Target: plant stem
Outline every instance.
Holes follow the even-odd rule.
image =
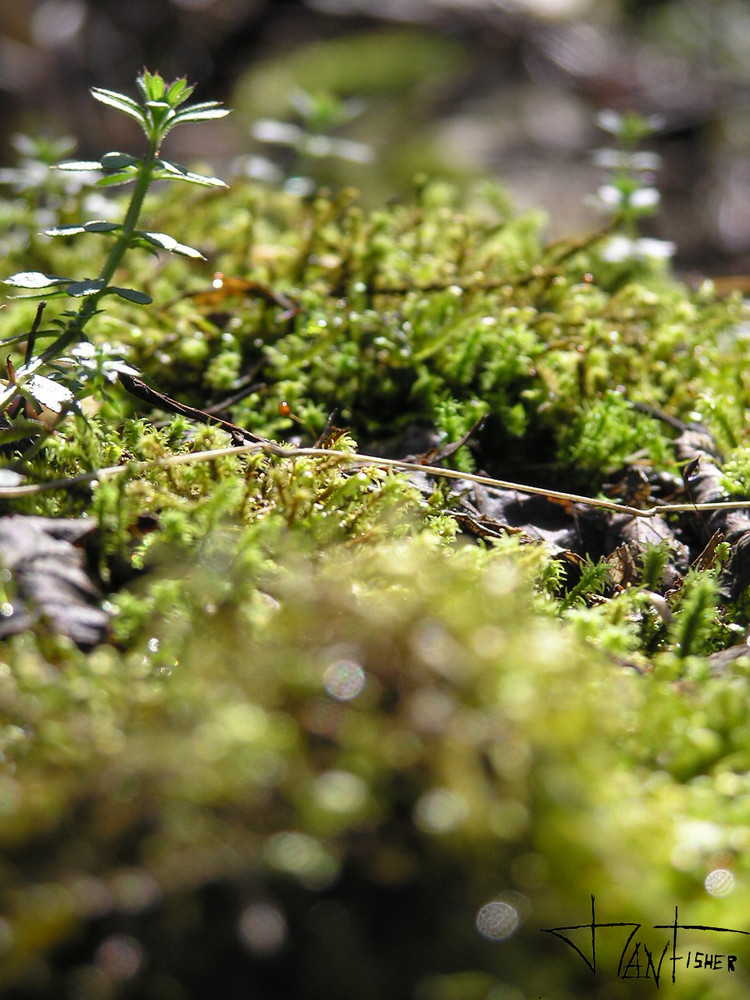
[[[85,326],[96,312],[99,300],[107,293],[111,281],[126,252],[130,247],[142,209],[144,200],[150,186],[157,157],[158,141],[152,138],[146,156],[141,163],[135,186],[120,234],[111,249],[98,278],[103,283],[103,287],[92,295],[86,296],[77,313],[70,321],[66,329],[40,356],[38,360],[41,364],[47,363],[60,355],[69,345],[82,338]]]
[[[0,393],[0,413],[4,412],[18,393],[18,386],[40,368],[60,356],[68,346],[82,339],[86,325],[96,312],[99,301],[107,292],[111,281],[126,252],[130,248],[146,195],[152,181],[154,169],[157,161],[158,137],[151,137],[147,154],[142,161],[120,234],[111,249],[97,280],[102,282],[102,288],[84,299],[77,312],[69,321],[63,333],[36,358],[23,365],[17,372],[17,381]]]
[[[158,142],[155,138],[150,141],[148,153],[142,162],[131,200],[122,227],[121,234],[112,248],[99,277],[104,283],[105,287],[92,298],[97,299],[103,294],[110,282],[125,253],[129,249],[134,232],[142,210],[144,200],[151,183],[154,167],[156,163]]]

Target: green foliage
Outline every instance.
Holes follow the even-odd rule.
[[[664,572],[669,562],[670,554],[668,541],[664,540],[658,544],[647,544],[644,549],[641,562],[641,585],[648,590],[657,592],[662,588]]]
[[[730,495],[739,497],[750,495],[750,446],[744,444],[729,452],[722,466],[723,478],[723,484]]]
[[[259,119],[253,124],[252,133],[256,141],[281,150],[288,154],[277,164],[273,159],[250,156],[238,162],[244,175],[260,180],[283,182],[285,190],[298,195],[311,195],[318,186],[315,179],[317,160],[336,158],[353,163],[366,163],[373,159],[371,146],[331,134],[358,116],[363,110],[362,102],[350,99],[345,101],[331,93],[298,89],[291,94],[289,103],[297,121],[291,122],[273,119]]]
[[[666,241],[639,237],[641,219],[656,214],[660,201],[660,193],[653,183],[653,176],[660,166],[660,157],[655,153],[638,149],[642,141],[664,124],[658,116],[646,118],[635,112],[621,113],[606,109],[598,115],[598,124],[617,140],[617,148],[602,148],[595,151],[594,162],[609,173],[608,182],[600,186],[592,202],[610,215],[610,226],[617,232],[605,242],[601,251],[603,260],[614,263],[666,260],[674,254],[675,245]]]
[[[69,277],[37,271],[16,272],[3,280],[7,286],[32,291],[34,297],[47,299],[65,296],[83,300],[78,309],[53,320],[53,330],[39,330],[37,324],[32,328],[23,365],[16,370],[0,398],[0,414],[25,390],[41,407],[48,401],[34,392],[32,380],[41,378],[38,373],[84,339],[86,326],[96,313],[104,296],[113,295],[138,304],[149,304],[152,298],[142,291],[113,284],[113,278],[127,252],[135,247],[156,248],[173,254],[202,259],[202,253],[164,233],[145,231],[136,228],[147,193],[153,182],[159,180],[179,180],[208,187],[223,186],[223,181],[193,172],[160,156],[161,143],[176,125],[219,118],[228,113],[215,102],[203,102],[180,108],[193,91],[184,78],[167,85],[160,75],[144,71],[136,80],[142,99],[140,103],[125,95],[101,88],[92,88],[94,99],[138,121],[148,141],[147,154],[142,158],[116,151],[104,153],[99,161],[68,161],[59,165],[61,169],[78,173],[100,171],[103,175],[97,183],[106,186],[134,182],[134,190],[122,223],[98,220],[46,228],[45,236],[68,238],[90,233],[111,237],[114,241],[99,274],[93,278]],[[33,356],[34,340],[52,336],[52,343],[37,357]]]
[[[741,303],[687,295],[682,287],[654,273],[612,288],[598,281],[599,269],[591,257],[597,243],[543,247],[536,217],[511,217],[490,191],[477,192],[467,204],[445,184],[429,184],[420,190],[418,204],[395,205],[364,216],[350,192],[310,202],[240,184],[222,199],[197,192],[185,217],[191,243],[203,247],[214,267],[241,281],[237,293],[218,293],[212,306],[208,284],[147,323],[139,316],[124,329],[109,327],[104,335],[125,345],[131,362],[152,376],[163,389],[197,404],[232,391],[231,372],[252,372],[257,389],[231,407],[232,420],[273,438],[299,432],[299,425],[278,415],[279,402],[286,401],[316,436],[334,409],[362,447],[418,421],[442,425],[446,405],[473,416],[486,407],[489,419],[474,444],[492,440],[490,469],[524,466],[530,453],[554,485],[563,467],[567,486],[577,441],[568,428],[605,408],[609,412],[608,441],[617,459],[591,441],[591,475],[645,445],[653,461],[664,462],[669,449],[669,430],[632,411],[628,402],[644,401],[689,419],[710,377],[723,395],[731,386],[738,403],[731,419],[740,419],[735,373],[742,345],[727,351],[724,341],[743,313]],[[174,301],[177,270],[160,275],[158,297]],[[165,192],[161,208],[164,226],[186,204]],[[621,403],[597,401],[620,386]],[[700,347],[693,347],[693,331],[699,324],[705,332]],[[258,285],[243,294],[241,283],[249,272]]]
[[[562,613],[590,598],[603,592],[609,580],[609,566],[603,561],[595,563],[587,557],[580,570],[580,579],[562,595],[560,603],[560,612]]]
[[[669,462],[668,448],[655,420],[635,411],[618,391],[607,390],[599,399],[583,407],[577,419],[572,422],[561,443],[563,454],[571,460],[579,470],[595,469],[593,480],[600,479],[601,469],[614,468],[636,458],[646,458],[660,468]]]
[[[717,637],[716,607],[717,603],[717,581],[709,574],[704,573],[688,576],[683,586],[674,622],[670,630],[672,641],[676,646],[680,656],[684,658],[712,651]]]

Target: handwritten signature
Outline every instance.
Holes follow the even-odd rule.
[[[595,896],[591,895],[591,919],[589,923],[553,928],[540,928],[544,932],[553,935],[566,943],[582,958],[593,974],[597,974],[597,938],[602,930],[620,929],[624,939],[618,963],[617,977],[623,979],[651,979],[659,987],[665,960],[667,970],[671,964],[671,981],[675,984],[679,962],[684,964],[685,969],[709,969],[715,971],[736,972],[738,957],[726,951],[720,952],[691,950],[678,954],[678,939],[680,931],[697,931],[713,935],[736,934],[750,936],[750,931],[739,930],[723,927],[688,924],[680,924],[676,905],[673,923],[659,925],[653,925],[651,929],[670,931],[659,955],[658,949],[651,950],[639,936],[643,924],[635,922],[598,922],[596,916]],[[588,930],[590,934],[590,959],[565,932]]]

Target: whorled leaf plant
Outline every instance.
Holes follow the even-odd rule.
[[[134,189],[122,223],[94,219],[74,225],[57,226],[44,231],[49,237],[69,237],[87,233],[102,234],[114,240],[98,276],[81,278],[33,271],[18,272],[4,279],[4,284],[29,292],[18,297],[44,299],[67,296],[80,302],[79,307],[54,320],[53,341],[38,355],[33,354],[34,342],[45,334],[37,332],[39,313],[30,338],[24,364],[11,372],[0,395],[0,414],[20,395],[39,411],[49,402],[47,396],[54,395],[56,384],[39,374],[40,370],[63,357],[67,351],[86,339],[85,329],[105,296],[114,295],[139,304],[149,304],[152,298],[142,291],[117,285],[113,281],[126,252],[137,247],[161,250],[191,258],[204,258],[199,251],[178,241],[168,234],[139,229],[138,224],[146,196],[152,183],[158,180],[172,180],[213,187],[227,186],[220,179],[194,172],[160,155],[161,146],[168,133],[177,125],[217,119],[230,113],[215,101],[185,104],[194,89],[184,77],[167,84],[160,74],[144,70],[136,79],[140,100],[104,88],[92,88],[91,93],[96,100],[128,116],[138,122],[147,139],[147,151],[141,158],[119,151],[106,152],[98,161],[69,161],[58,164],[58,169],[70,171],[98,171],[103,175],[96,183],[100,186],[134,183]]]

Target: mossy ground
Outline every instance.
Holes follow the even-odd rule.
[[[65,419],[23,470],[30,483],[131,464],[122,476],[2,502],[2,512],[97,519],[96,567],[113,624],[110,640],[85,653],[44,625],[5,640],[0,667],[2,892],[0,986],[8,996],[302,998],[461,1000],[614,996],[619,946],[602,940],[596,978],[572,951],[537,928],[584,923],[595,893],[605,920],[643,921],[646,945],[659,953],[676,903],[687,923],[745,929],[750,861],[750,661],[711,672],[705,656],[730,644],[747,625],[742,600],[721,603],[718,565],[690,571],[664,626],[649,596],[660,578],[650,550],[640,582],[601,600],[601,572],[572,595],[550,550],[514,538],[487,543],[461,536],[443,486],[427,498],[406,475],[372,463],[354,470],[343,459],[238,454],[146,470],[136,463],[229,445],[227,433],[152,410],[105,382],[96,414]],[[336,448],[395,453],[408,440],[449,443],[486,420],[452,458],[458,469],[596,496],[616,468],[633,463],[679,475],[670,425],[633,407],[643,403],[683,421],[703,421],[730,456],[727,488],[742,491],[747,481],[747,315],[742,301],[686,288],[663,270],[603,261],[597,235],[544,246],[541,218],[514,216],[500,192],[489,187],[462,198],[443,184],[423,184],[410,202],[364,214],[352,192],[305,201],[240,183],[226,193],[159,192],[148,207],[153,226],[203,250],[207,265],[134,256],[127,283],[154,296],[150,310],[112,303],[91,325],[92,340],[115,347],[167,394],[204,410],[220,403],[229,420],[277,441],[310,446],[334,417]],[[6,242],[11,265],[87,275],[99,259],[98,237],[22,245],[35,218],[18,208]],[[735,936],[714,951],[740,955],[736,973],[679,972],[680,997],[745,997],[750,950]],[[482,938],[474,918],[492,900],[506,902],[522,923],[505,941]],[[5,338],[28,331],[34,309],[14,302],[2,313]],[[705,876],[720,868],[733,872],[735,890],[722,897],[706,893]],[[68,197],[58,207],[59,223],[83,218],[79,197]],[[686,934],[683,950],[708,944]]]

